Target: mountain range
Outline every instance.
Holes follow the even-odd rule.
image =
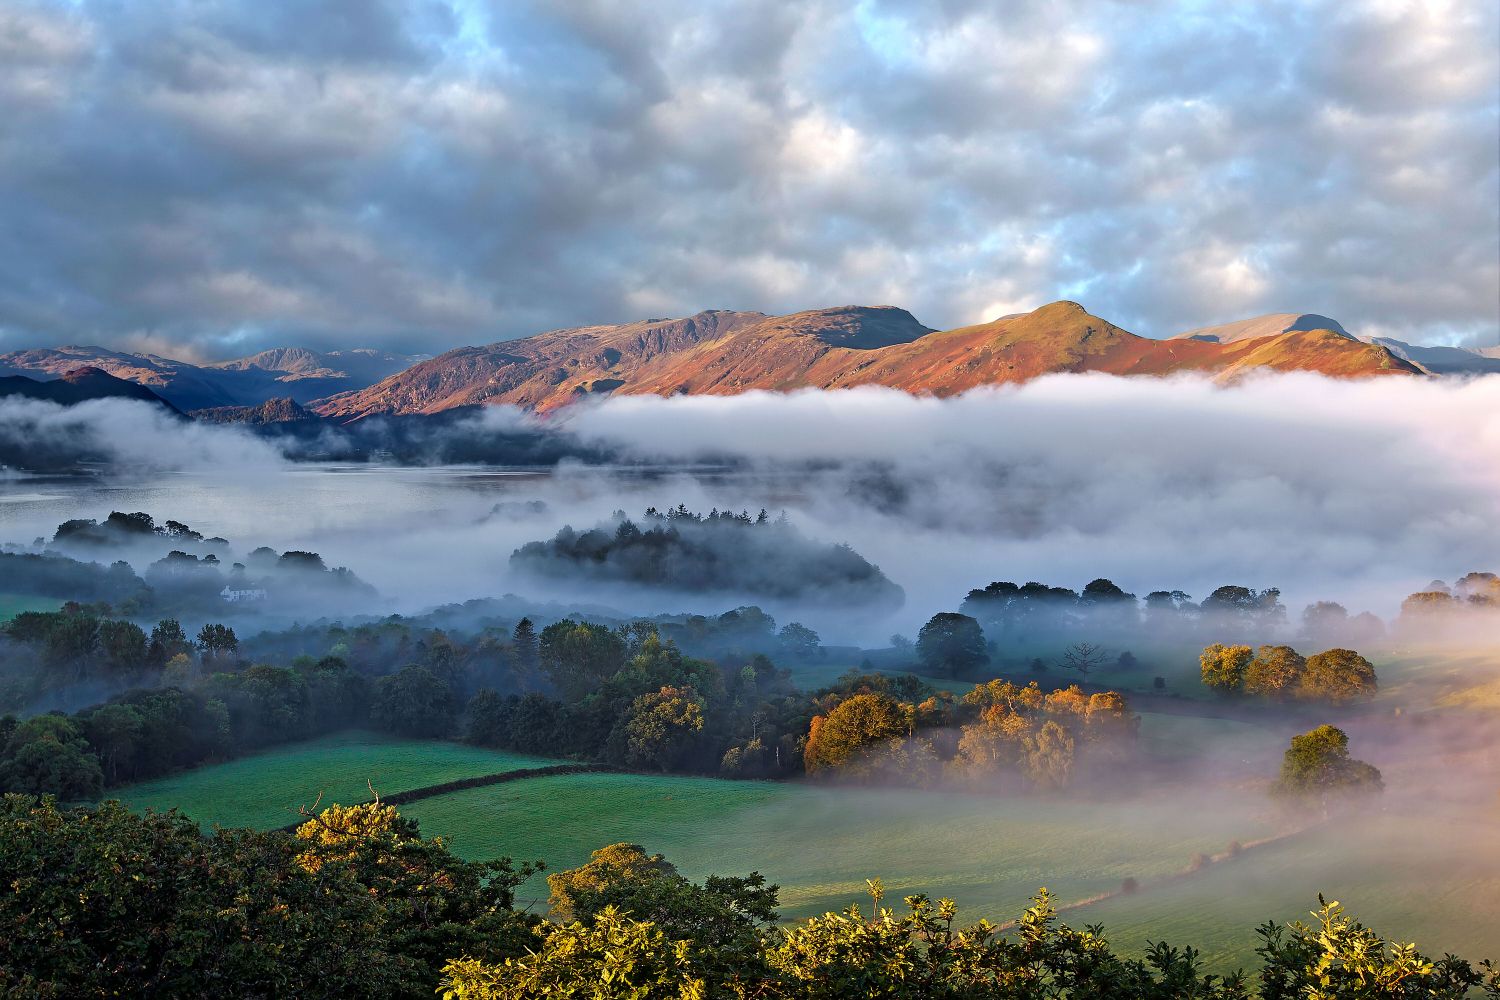
[[[180,410],[143,385],[114,376],[96,367],[85,366],[67,370],[55,379],[40,380],[18,375],[0,376],[0,399],[14,397],[44,400],[68,406],[96,399],[121,398],[156,404],[176,415],[181,416]]]
[[[1080,304],[1064,301],[982,324],[943,331],[932,330],[898,307],[847,306],[771,317],[760,313],[709,311],[685,318],[553,331],[522,339],[449,351],[367,387],[309,404],[312,411],[341,423],[383,414],[428,414],[474,404],[508,403],[543,412],[598,393],[726,395],[747,391],[882,385],[916,393],[950,395],[981,385],[1021,382],[1054,372],[1101,372],[1129,376],[1197,372],[1228,380],[1255,369],[1313,371],[1340,377],[1424,375],[1424,368],[1386,346],[1357,340],[1330,319],[1296,315],[1269,317],[1160,340],[1135,335],[1087,312]]]
[[[81,368],[92,368],[146,387],[182,411],[231,406],[255,406],[277,397],[289,397],[300,403],[367,386],[402,370],[421,358],[368,349],[359,349],[319,353],[301,348],[272,349],[242,359],[199,365],[147,353],[126,353],[95,346],[68,346],[17,351],[0,356],[0,376],[15,375],[47,379]]]
[[[941,397],[989,384],[1015,383],[1058,372],[1098,372],[1127,376],[1199,373],[1227,382],[1255,370],[1312,371],[1335,377],[1406,377],[1500,373],[1500,350],[1417,346],[1386,338],[1356,338],[1332,318],[1312,313],[1276,313],[1157,339],[1134,335],[1066,300],[985,323],[942,331],[927,328],[906,310],[891,306],[844,306],[780,315],[710,309],[691,316],[557,330],[421,358],[363,349],[320,353],[300,348],[280,348],[233,361],[198,366],[157,356],[78,346],[0,354],[0,374],[58,376],[85,367],[138,384],[199,419],[259,425],[322,420],[345,424],[374,416],[432,415],[475,405],[510,404],[541,413],[603,394],[730,395],[751,390],[834,389],[872,384]]]

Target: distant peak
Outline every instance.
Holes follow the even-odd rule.
[[[1070,300],[1060,300],[1041,306],[1032,313],[1039,316],[1048,315],[1066,315],[1087,314],[1087,309],[1080,303]]]
[[[1337,321],[1324,315],[1311,313],[1272,313],[1232,322],[1191,330],[1178,334],[1168,339],[1188,339],[1225,344],[1295,332],[1326,330],[1346,339],[1356,339]]]

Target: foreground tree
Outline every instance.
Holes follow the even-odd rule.
[[[526,922],[511,908],[513,887],[532,870],[502,862],[474,864],[455,858],[440,841],[422,840],[414,827],[385,820],[347,823],[335,813],[317,818],[350,834],[327,839],[224,829],[206,837],[196,822],[175,813],[137,815],[114,801],[88,809],[63,810],[52,800],[7,795],[0,805],[0,921],[0,980],[9,996],[66,998],[92,996],[431,997],[443,960],[463,952],[497,962],[522,951]]]

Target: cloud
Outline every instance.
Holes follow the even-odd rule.
[[[160,336],[217,356],[292,341],[325,347],[367,344],[430,352],[565,326],[724,307],[782,311],[846,302],[901,304],[939,328],[992,318],[995,309],[1071,297],[1136,332],[1159,335],[1266,311],[1319,311],[1360,332],[1421,341],[1492,343],[1500,334],[1500,54],[1500,18],[1490,4],[1282,3],[1202,6],[1183,2],[1026,4],[666,3],[624,8],[586,2],[363,4],[356,10],[291,1],[120,5],[87,0],[75,5],[19,2],[0,12],[0,211],[0,347]]]
[[[281,453],[269,443],[239,429],[196,423],[174,415],[156,405],[116,399],[98,399],[67,407],[41,400],[0,397],[0,470],[12,467],[68,470],[82,462],[103,463],[112,473],[124,475],[192,471],[252,482],[265,473],[285,466]]]
[[[1099,375],[1065,375],[939,400],[872,388],[723,397],[617,397],[538,419],[506,406],[410,428],[403,439],[415,455],[476,463],[428,470],[311,466],[284,461],[268,442],[232,428],[187,423],[134,403],[104,400],[67,409],[30,401],[0,401],[0,452],[90,457],[109,462],[111,472],[173,472],[167,497],[157,477],[51,485],[61,500],[4,509],[4,540],[26,540],[70,516],[101,517],[119,505],[177,518],[211,534],[321,552],[331,563],[348,566],[405,610],[511,592],[534,598],[606,604],[630,613],[722,610],[758,601],[782,621],[802,620],[832,640],[874,642],[897,630],[911,635],[933,612],[955,609],[967,591],[996,579],[1078,587],[1102,575],[1135,594],[1179,588],[1200,599],[1222,584],[1280,588],[1295,618],[1305,603],[1326,599],[1391,618],[1405,596],[1432,581],[1500,567],[1500,380],[1337,380],[1294,374],[1252,378],[1227,389],[1200,378],[1125,379]],[[847,543],[907,593],[899,614],[834,612],[747,594],[674,594],[523,577],[506,564],[511,551],[568,525],[586,530],[621,509],[631,514],[680,503],[696,510],[787,510],[802,534],[821,543]],[[546,508],[519,518],[504,514],[539,500]],[[516,469],[518,462],[543,462],[551,468]]]
[[[1326,598],[1391,616],[1402,597],[1431,580],[1500,564],[1492,527],[1500,508],[1500,380],[1453,383],[1411,380],[1333,381],[1310,375],[1267,376],[1228,389],[1195,377],[1166,380],[1064,375],[948,399],[920,398],[881,389],[710,397],[623,397],[565,415],[566,427],[580,438],[640,459],[677,462],[736,459],[765,477],[746,500],[708,489],[704,500],[734,507],[791,495],[814,536],[848,542],[912,594],[909,604],[926,613],[955,607],[966,590],[997,578],[1078,586],[1102,575],[1137,593],[1179,587],[1200,598],[1222,583],[1281,587],[1293,606]]]

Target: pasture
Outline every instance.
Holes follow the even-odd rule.
[[[862,895],[866,877],[883,877],[893,900],[913,891],[958,897],[978,916],[1004,917],[1019,909],[1044,884],[1066,900],[1117,889],[1125,878],[1150,879],[1181,869],[1196,853],[1222,851],[1231,840],[1264,836],[1271,828],[1250,809],[1219,809],[1163,830],[1158,811],[1137,803],[1097,803],[1046,797],[1003,798],[967,793],[830,787],[799,783],[731,782],[708,778],[614,774],[590,774],[530,780],[455,793],[411,803],[402,812],[419,820],[425,831],[447,835],[458,854],[478,858],[509,855],[518,859],[544,858],[552,869],[577,866],[598,846],[626,840],[664,854],[691,877],[759,871],[781,884],[785,915],[803,916],[839,908]]]
[[[23,612],[34,611],[56,611],[63,603],[60,599],[23,594],[0,593],[0,624]]]
[[[243,826],[266,829],[296,822],[298,806],[313,804],[322,792],[322,805],[368,801],[370,784],[383,795],[464,778],[557,762],[535,757],[438,740],[408,740],[361,732],[346,732],[316,740],[279,747],[230,761],[112,790],[107,794],[135,808],[178,809],[206,826]]]

